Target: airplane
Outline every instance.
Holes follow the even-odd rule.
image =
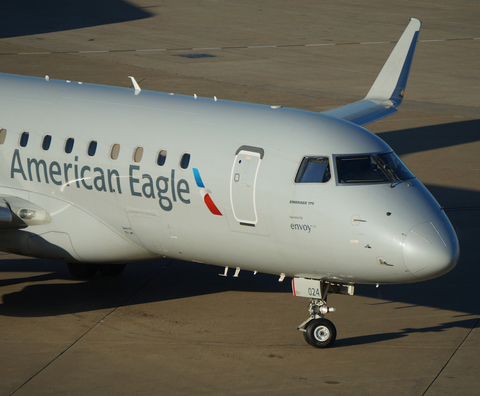
[[[298,327],[308,344],[320,349],[332,346],[337,334],[334,324],[324,316],[335,309],[326,305],[330,293],[354,294],[355,284],[398,284],[432,279],[453,269],[459,258],[459,246],[455,231],[439,204],[385,142],[362,126],[395,113],[402,101],[422,22],[412,18],[364,100],[321,113],[287,108],[173,94],[144,91],[132,76],[133,88],[112,87],[34,77],[0,74],[0,251],[66,262],[73,278],[88,279],[96,274],[119,275],[128,263],[159,258],[169,258],[226,267],[222,275],[239,276],[241,270],[279,275],[279,282],[291,277],[293,295],[310,299],[308,319]]]

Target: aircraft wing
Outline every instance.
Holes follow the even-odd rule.
[[[322,113],[330,116],[346,120],[358,125],[362,126],[388,116],[397,112],[396,107],[398,107],[402,102],[413,57],[421,26],[421,22],[417,19],[411,18],[410,22],[386,62],[381,71],[367,95],[363,100],[327,111]]]

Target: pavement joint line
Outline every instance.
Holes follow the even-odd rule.
[[[46,364],[39,370],[28,379],[15,389],[10,395],[11,396],[13,395],[41,373],[51,365],[80,341],[89,333],[93,330],[107,318],[113,314],[117,309],[121,307],[130,299],[142,289],[155,279],[158,275],[162,272],[170,265],[175,261],[171,258],[168,263],[164,264],[153,276],[144,283],[140,285],[137,289],[128,296],[119,304],[109,312],[105,314],[102,318],[95,323],[87,330],[75,340],[55,357]]]
[[[195,48],[191,47],[179,48],[162,48],[140,49],[127,49],[105,50],[54,51],[37,52],[5,53],[0,53],[0,56],[15,55],[38,55],[61,54],[73,54],[104,53],[127,52],[145,52],[168,51],[188,51],[211,50],[242,49],[282,48],[295,47],[310,47],[333,46],[366,45],[373,45],[394,44],[398,41],[385,41],[383,42],[356,42],[334,43],[322,43],[300,44],[280,44],[276,45],[234,46],[212,47],[203,47]],[[428,39],[418,40],[419,43],[444,42],[457,41],[465,41],[480,40],[480,37],[471,37],[469,38],[458,38],[436,39]]]
[[[134,51],[138,52],[152,52],[167,51],[167,49],[138,49]],[[108,52],[107,50],[106,52]]]
[[[424,40],[420,40],[418,41],[424,43],[433,42],[444,42],[448,40],[445,39],[428,39]]]
[[[30,53],[17,53],[16,55],[37,55],[52,54],[52,52],[34,52]],[[16,53],[12,53],[14,56],[15,54]]]
[[[275,45],[262,45],[258,46],[248,46],[247,48],[251,49],[260,48],[276,48],[279,46]]]
[[[384,44],[389,44],[393,42],[389,41],[386,41],[384,42],[362,42],[359,44],[363,45],[367,45]]]
[[[445,369],[456,354],[465,342],[472,332],[479,324],[480,323],[480,319],[477,319],[477,320],[470,330],[468,332],[462,341],[457,347],[441,369],[436,376],[428,386],[424,392],[423,391],[422,396],[425,396],[431,387],[440,376]]]
[[[219,50],[223,48],[221,47],[209,47],[211,48],[206,47],[204,48],[193,48],[191,49],[195,51],[200,50]]]

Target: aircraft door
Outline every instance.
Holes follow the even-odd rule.
[[[264,155],[264,150],[260,148],[248,146],[242,146],[237,150],[232,170],[230,186],[231,205],[235,219],[242,225],[251,226],[255,226],[258,220],[255,201],[255,195],[257,176],[259,167]]]

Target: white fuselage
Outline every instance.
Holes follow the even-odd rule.
[[[0,249],[33,256],[70,261],[105,263],[131,262],[157,257],[168,257],[269,273],[356,283],[400,283],[432,278],[452,269],[458,258],[458,243],[452,227],[436,201],[419,181],[345,184],[339,183],[335,170],[336,155],[385,153],[392,150],[382,140],[359,126],[324,115],[298,110],[125,89],[0,74],[0,128],[6,129],[6,138],[1,146],[0,196],[21,198],[41,208],[49,214],[51,221],[22,228],[3,230]],[[296,183],[295,179],[301,160],[307,156],[328,157],[332,168],[332,178],[326,183]],[[41,148],[46,134],[52,136],[48,150]],[[88,154],[91,140],[97,142],[94,156]],[[67,139],[75,140],[70,154],[65,149]],[[164,164],[158,165],[158,152],[166,153]],[[28,141],[24,148],[20,142],[24,133],[28,131]],[[117,159],[111,159],[113,146],[119,150]]]

